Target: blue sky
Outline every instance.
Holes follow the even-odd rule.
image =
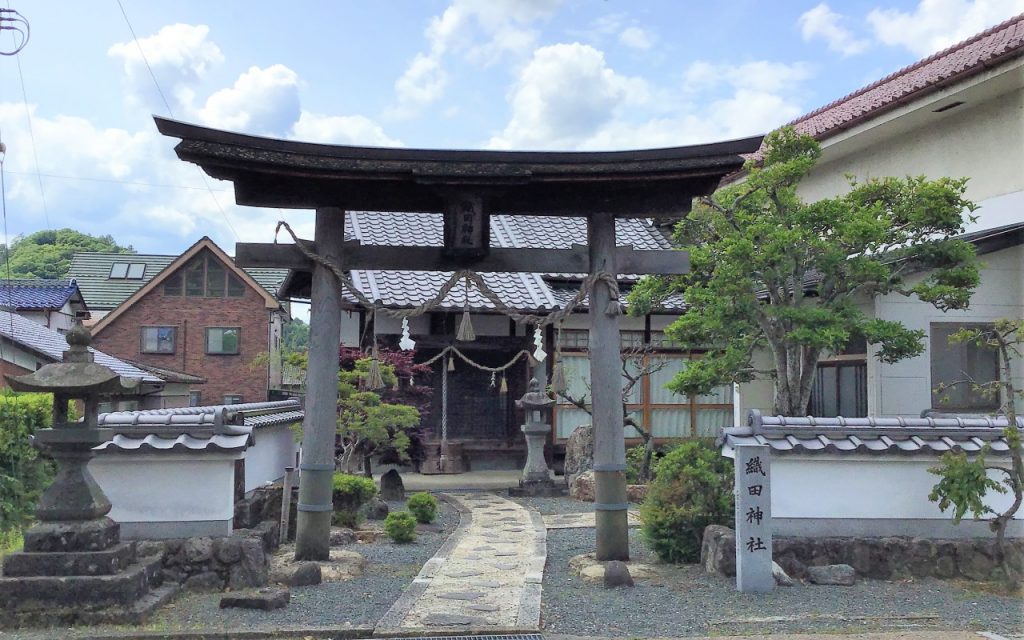
[[[140,43],[133,39],[116,0],[8,0],[31,22],[32,39],[17,57],[0,57],[0,138],[8,145],[5,163],[9,237],[63,225],[96,234],[108,234],[142,252],[177,253],[207,234],[231,253],[235,241],[271,241],[275,221],[283,217],[310,236],[313,216],[306,212],[249,209],[235,206],[229,187],[175,159],[172,140],[157,135],[150,114],[170,115],[139,53],[140,44],[175,118],[263,135],[348,144],[451,148],[546,149],[619,149],[683,145],[762,133],[1024,10],[1024,0],[895,0],[811,2],[633,0],[379,0],[283,3],[241,0],[152,2],[121,0]]]

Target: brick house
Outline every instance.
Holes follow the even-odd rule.
[[[205,236],[178,257],[92,253],[75,255],[71,269],[96,320],[92,327],[95,347],[145,367],[181,371],[206,378],[206,383],[191,390],[190,404],[230,404],[267,400],[269,389],[280,387],[280,351],[282,324],[288,319],[288,309],[273,295],[286,272],[266,269],[243,270],[209,238]]]

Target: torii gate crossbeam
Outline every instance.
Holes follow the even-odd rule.
[[[724,176],[741,168],[744,155],[759,149],[761,137],[697,146],[619,152],[511,152],[398,149],[323,145],[248,136],[155,117],[159,132],[182,140],[175,148],[180,159],[198,164],[213,178],[232,180],[239,205],[316,209],[315,250],[341,268],[386,269],[560,272],[673,274],[687,271],[685,251],[637,251],[615,245],[615,217],[679,217],[688,211],[692,198],[711,193]],[[340,284],[326,267],[311,264],[291,247],[269,244],[238,244],[235,259],[243,267],[282,267],[292,269],[290,281],[308,289],[311,301],[311,329],[296,546],[296,559],[328,558],[341,302]],[[600,280],[593,286],[589,308],[597,536],[598,560],[629,559],[618,320],[608,309],[612,291]],[[376,210],[444,214],[444,247],[378,247],[344,242],[345,210]],[[588,246],[565,250],[505,249],[489,247],[490,213],[586,217],[588,224]]]

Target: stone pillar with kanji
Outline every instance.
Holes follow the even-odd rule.
[[[736,576],[737,591],[748,593],[758,593],[770,591],[775,587],[772,571],[772,539],[769,447],[765,445],[737,445],[735,449],[735,466]]]

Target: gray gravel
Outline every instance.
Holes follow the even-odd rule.
[[[594,550],[594,529],[548,530],[548,557],[544,580],[542,615],[546,633],[578,635],[637,637],[862,630],[940,628],[989,630],[1004,634],[1024,632],[1024,602],[1019,598],[1005,597],[964,589],[956,584],[931,579],[911,582],[859,580],[853,588],[805,585],[777,589],[766,595],[747,595],[736,592],[734,580],[708,575],[698,566],[664,567],[662,578],[638,582],[634,589],[607,589],[570,574],[567,561],[574,556]],[[656,559],[640,540],[638,530],[631,529],[631,553],[635,562],[656,563]],[[938,619],[910,619],[914,616],[938,616]],[[782,617],[786,620],[766,621],[768,617]]]
[[[291,589],[291,602],[283,609],[267,612],[219,608],[220,593],[210,594],[185,593],[159,612],[143,627],[104,627],[61,630],[61,637],[73,638],[102,633],[124,632],[130,629],[141,631],[195,631],[308,629],[322,627],[372,627],[410,584],[422,566],[440,547],[459,522],[459,513],[447,503],[439,502],[438,519],[433,523],[441,528],[441,532],[420,532],[413,543],[398,545],[383,537],[374,543],[349,545],[341,548],[361,553],[369,563],[363,575],[352,580]],[[37,640],[54,638],[54,629],[29,632],[0,632],[0,638],[14,640]],[[389,502],[391,511],[404,510],[404,504]]]
[[[545,515],[588,512],[593,512],[593,503],[583,502],[564,497],[552,498],[534,497],[536,498],[509,498],[509,499],[536,509],[540,514]]]

